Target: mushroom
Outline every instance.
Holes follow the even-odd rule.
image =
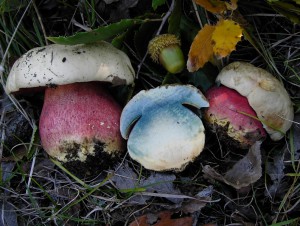
[[[253,145],[257,140],[262,140],[266,137],[266,133],[264,129],[262,124],[257,120],[257,116],[255,112],[249,104],[247,98],[241,95],[234,90],[223,86],[218,87],[214,86],[207,91],[205,95],[209,102],[210,106],[205,112],[204,117],[209,126],[213,131],[217,131],[220,140],[224,140],[228,145],[239,148],[246,149]]]
[[[205,138],[204,127],[201,120],[198,115],[193,112],[191,108],[199,109],[203,107],[208,107],[208,102],[201,92],[195,87],[188,85],[171,85],[167,86],[162,86],[146,91],[141,91],[130,100],[124,108],[121,115],[120,126],[121,135],[126,139],[128,139],[127,146],[130,157],[138,162],[147,169],[158,171],[167,171],[172,170],[177,171],[181,171],[200,154],[203,149],[205,142]]]
[[[88,175],[112,164],[106,159],[111,159],[120,155],[124,150],[124,143],[119,130],[119,122],[122,109],[106,90],[105,84],[110,82],[114,85],[129,84],[134,81],[134,71],[126,54],[103,41],[95,44],[63,45],[54,44],[30,50],[15,62],[8,77],[6,85],[6,92],[10,93],[38,87],[46,87],[43,107],[39,123],[39,129],[42,146],[49,155],[63,163],[71,171],[79,175]]]
[[[243,62],[235,62],[224,67],[217,77],[216,82],[222,85],[218,88],[224,90],[223,86],[236,91],[240,95],[246,98],[250,108],[254,109],[255,115],[254,115],[239,107],[241,106],[245,106],[245,104],[235,103],[236,107],[234,107],[233,111],[226,111],[229,113],[231,112],[236,115],[236,113],[242,114],[246,117],[251,117],[259,121],[270,136],[271,139],[275,141],[280,140],[291,127],[294,116],[293,105],[289,96],[283,85],[271,74],[265,70],[254,66],[251,64]],[[212,119],[217,116],[209,110],[206,113],[206,117],[210,123],[215,123],[219,124],[217,120]],[[228,115],[228,119],[231,118],[230,125],[239,126],[233,120],[234,117]],[[240,120],[242,124],[239,125],[241,130],[245,130],[244,125],[245,121]],[[225,105],[225,101],[221,107],[231,109],[233,105]],[[236,97],[228,95],[228,99],[232,99]],[[262,136],[263,134],[260,128],[257,130]],[[210,103],[210,107],[214,109],[214,104]],[[238,116],[238,120],[243,116]],[[260,139],[260,135],[256,137]],[[225,93],[229,91],[224,91]]]

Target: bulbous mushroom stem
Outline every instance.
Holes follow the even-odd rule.
[[[212,130],[217,132],[221,140],[228,145],[239,148],[246,149],[253,145],[256,141],[264,139],[266,137],[266,133],[264,129],[262,124],[257,117],[256,113],[249,104],[247,98],[241,95],[233,89],[228,88],[224,86],[216,87],[216,86],[211,88],[206,92],[206,96],[209,102],[210,106],[205,112],[204,117],[207,123]]]
[[[88,175],[88,170],[94,170],[106,168],[111,164],[111,159],[120,155],[124,149],[124,145],[119,130],[119,121],[121,113],[121,108],[105,89],[98,82],[91,82],[87,83],[77,83],[66,85],[62,85],[55,88],[47,88],[45,92],[45,98],[40,120],[39,128],[42,146],[49,155],[67,165],[69,169],[75,168],[75,171],[82,168]]]
[[[246,97],[250,105],[254,110],[272,140],[276,141],[282,139],[290,128],[293,122],[294,114],[293,104],[287,91],[281,82],[266,70],[256,67],[252,64],[236,61],[224,67],[216,78],[216,82],[235,90],[244,97]]]

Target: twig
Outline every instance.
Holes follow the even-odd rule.
[[[46,31],[43,24],[39,11],[35,3],[35,1],[32,2],[32,3],[36,13],[39,21],[40,23],[41,28],[44,36],[45,42],[46,46],[47,45],[49,44],[47,38]]]
[[[167,21],[171,14],[174,8],[175,4],[175,0],[172,0],[172,2],[168,11],[164,16],[162,19],[162,21],[159,28],[158,29],[156,33],[156,36],[160,34],[163,27]],[[136,78],[138,78],[140,71],[148,54],[148,50],[147,50],[143,58],[138,66],[136,76]]]
[[[197,19],[201,28],[203,28],[203,25],[199,15],[196,3],[195,4],[194,0],[191,0],[193,5],[193,9],[194,8]]]
[[[33,156],[31,167],[28,181],[27,185],[26,194],[29,194],[30,186],[33,173],[35,164],[35,162],[38,150],[38,146],[35,151],[34,158]]]
[[[4,105],[2,112],[0,121],[1,125],[1,137],[0,152],[0,162],[3,156],[4,145],[5,135],[5,125],[4,121],[5,113],[5,107]]]
[[[172,12],[174,9],[175,4],[175,0],[172,0],[171,6],[170,7],[168,11],[162,19],[161,25],[160,26],[156,34],[157,35],[159,35],[160,34],[163,27],[167,21],[167,20],[170,16]]]

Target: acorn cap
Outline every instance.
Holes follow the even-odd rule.
[[[150,56],[154,62],[158,63],[159,61],[159,56],[162,50],[163,49],[172,45],[176,45],[180,46],[181,44],[180,40],[174,35],[172,34],[163,34],[155,37],[149,42],[148,47],[149,52]]]
[[[103,41],[91,44],[63,45],[54,44],[43,47],[40,47],[30,50],[18,59],[14,64],[11,70],[6,83],[6,92],[10,93],[18,91],[21,89],[30,88],[69,84],[79,82],[97,81],[110,82],[114,85],[130,84],[134,82],[135,74],[128,56],[123,52],[114,47],[109,43]]]

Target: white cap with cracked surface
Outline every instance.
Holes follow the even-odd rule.
[[[294,116],[293,105],[289,95],[283,85],[272,74],[261,68],[256,67],[249,63],[241,62],[233,62],[222,69],[222,70],[217,77],[216,81],[227,87],[235,90],[247,98],[250,105],[252,107],[263,124],[266,130],[269,134],[272,140],[280,140],[291,126]]]
[[[6,93],[18,92],[20,89],[69,84],[79,82],[99,81],[110,82],[114,85],[129,84],[133,83],[135,74],[130,61],[127,55],[107,42],[102,41],[97,43],[91,44],[65,45],[52,44],[44,47],[38,47],[29,51],[19,58],[14,64],[11,70],[6,83]]]

